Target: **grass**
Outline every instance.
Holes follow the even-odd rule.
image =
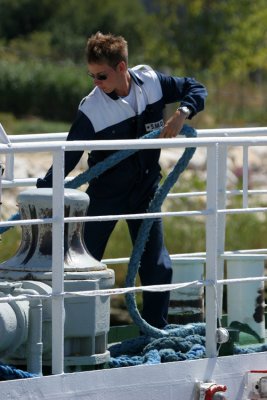
[[[55,122],[44,120],[40,118],[34,117],[29,117],[21,119],[15,118],[13,114],[9,113],[0,113],[0,121],[4,128],[7,133],[12,135],[21,134],[40,133],[61,132],[65,132],[69,130],[71,124],[61,121]]]

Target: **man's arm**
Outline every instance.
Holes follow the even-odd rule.
[[[171,117],[167,120],[161,133],[160,137],[168,138],[175,137],[180,131],[184,123],[187,118],[191,119],[196,114],[204,109],[205,101],[207,94],[206,88],[200,83],[193,78],[184,77],[183,78],[168,76],[157,72],[161,85],[165,104],[180,102],[180,106]],[[184,107],[188,108],[189,114],[184,110]]]
[[[67,138],[67,141],[82,140],[91,140],[93,136],[94,131],[91,123],[87,117],[80,111],[78,111],[77,116],[75,120],[72,125]],[[83,151],[65,151],[65,177],[74,169],[80,160],[83,154]],[[38,178],[36,183],[37,188],[48,187],[52,187],[53,179],[53,166],[51,166],[47,172],[44,178]]]

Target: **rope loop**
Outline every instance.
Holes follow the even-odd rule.
[[[170,190],[176,182],[181,174],[186,168],[194,154],[196,149],[191,147],[185,149],[182,155],[172,170],[166,178],[164,182],[157,190],[154,197],[151,201],[147,211],[149,213],[158,212],[163,202]],[[126,287],[131,287],[135,286],[135,282],[141,259],[154,219],[144,219],[139,229],[128,267],[128,270],[126,278]],[[147,323],[141,316],[138,310],[134,293],[126,293],[126,302],[128,310],[134,322],[145,335],[157,338],[170,335],[169,331],[156,328]],[[190,126],[184,125],[181,134],[183,134],[187,137],[197,137],[197,131]]]

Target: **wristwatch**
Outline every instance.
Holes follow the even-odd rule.
[[[188,118],[190,116],[191,112],[191,110],[186,106],[181,106],[176,109],[180,111],[187,116],[185,117]]]

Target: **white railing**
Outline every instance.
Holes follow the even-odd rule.
[[[53,307],[52,318],[52,373],[61,375],[64,371],[64,287],[63,283],[64,271],[64,256],[63,252],[64,228],[64,223],[78,221],[140,218],[155,218],[155,213],[132,215],[64,218],[64,151],[83,150],[89,151],[96,150],[170,148],[201,147],[207,149],[207,184],[205,192],[193,192],[194,196],[199,195],[206,196],[206,209],[196,211],[166,212],[156,213],[162,217],[197,216],[206,216],[206,252],[197,254],[204,254],[206,258],[206,281],[199,283],[206,285],[206,352],[208,357],[216,357],[217,353],[216,331],[217,327],[217,319],[221,309],[220,303],[222,286],[228,282],[223,279],[223,257],[226,253],[224,248],[225,234],[225,215],[232,213],[244,213],[267,212],[267,207],[249,208],[248,203],[248,194],[266,193],[266,191],[254,191],[248,190],[248,149],[252,146],[267,146],[267,128],[241,128],[234,129],[198,130],[198,138],[190,139],[183,138],[171,139],[132,140],[68,142],[64,141],[67,133],[12,136],[9,136],[10,143],[0,145],[0,152],[6,159],[5,173],[2,180],[2,189],[17,186],[30,186],[35,184],[35,179],[24,178],[17,181],[14,176],[14,157],[20,153],[33,153],[51,152],[53,156],[54,175],[53,200],[53,218],[48,221],[53,222],[52,261],[52,303]],[[243,150],[243,189],[237,192],[242,194],[243,200],[243,207],[239,209],[226,208],[226,196],[233,193],[226,190],[227,150],[228,146],[241,146]],[[24,220],[9,222],[0,222],[0,226],[39,224],[47,223],[47,220],[39,220]],[[128,261],[127,257],[115,260],[116,263]],[[258,249],[257,251],[267,253],[267,249]],[[102,260],[106,262],[113,263],[113,260]],[[190,196],[190,193],[184,193],[183,196]],[[259,280],[267,280],[265,276]],[[170,290],[167,284],[165,290]],[[236,281],[241,282],[242,278]]]

